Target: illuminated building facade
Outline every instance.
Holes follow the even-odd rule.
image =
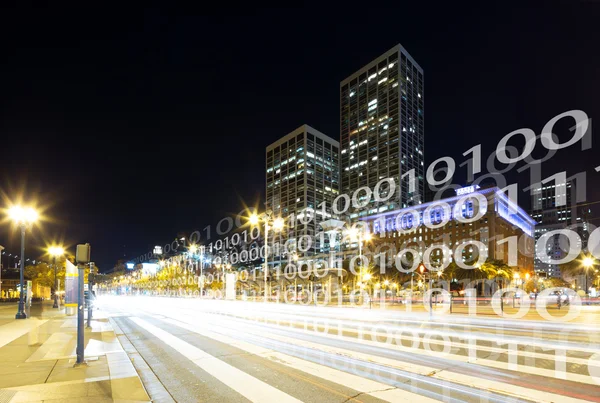
[[[440,260],[444,255],[441,246],[446,246],[453,256],[446,256],[451,262],[456,249],[462,249],[462,258],[466,261],[477,258],[478,253],[476,245],[466,244],[464,248],[458,248],[461,244],[471,241],[480,241],[484,246],[488,258],[501,260],[510,265],[509,242],[497,242],[515,236],[518,243],[517,268],[530,272],[533,268],[533,238],[535,221],[522,209],[510,201],[504,192],[495,187],[486,189],[470,188],[470,192],[433,202],[424,203],[417,206],[383,213],[365,218],[374,236],[375,243],[393,243],[398,251],[411,247],[421,255],[431,246],[440,246],[432,249],[430,261]]]
[[[340,128],[342,193],[352,194],[361,187],[368,187],[372,190],[381,179],[393,178],[396,184],[395,195],[385,202],[372,201],[364,208],[351,212],[351,218],[359,217],[419,204],[423,201],[424,185],[424,93],[423,70],[401,45],[397,45],[342,81],[340,85]],[[414,175],[414,192],[410,192],[409,183],[411,171]]]
[[[313,235],[321,231],[319,224],[331,217],[331,206],[334,199],[338,196],[340,183],[339,174],[339,143],[331,138],[307,125],[303,125],[266,148],[266,208],[273,212],[273,217],[283,217],[287,223],[281,234],[270,234],[269,245],[274,241],[284,244],[289,241],[299,242],[302,235],[310,235],[312,245],[306,253],[313,254],[319,246]],[[322,202],[326,202],[326,208],[323,212]]]

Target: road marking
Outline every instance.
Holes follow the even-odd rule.
[[[255,355],[271,360],[275,362],[301,371],[313,376],[332,382],[371,396],[390,402],[437,402],[438,400],[429,398],[425,396],[398,389],[391,389],[393,386],[375,381],[305,360],[269,349],[264,348],[241,340],[230,337],[221,333],[216,333],[197,326],[170,319],[162,319],[163,321],[231,346]]]
[[[532,338],[510,338],[484,334],[473,334],[463,333],[460,337],[458,332],[452,332],[444,330],[429,329],[412,326],[395,327],[386,325],[379,326],[374,324],[374,326],[359,326],[364,332],[366,328],[389,329],[395,332],[402,332],[415,331],[419,333],[437,335],[460,338],[464,340],[477,340],[501,343],[514,343],[519,345],[540,347],[547,350],[550,349],[556,350],[569,349],[569,351],[578,351],[595,354],[600,347],[598,344],[578,345],[574,343],[567,344],[563,343],[556,343],[551,340],[540,340]],[[330,327],[337,329],[337,324],[339,323],[347,325],[352,323],[344,320],[337,320],[333,323],[324,319],[299,322],[289,321],[287,318],[294,315],[290,315],[282,322],[304,325],[305,329],[310,325],[330,324]],[[232,313],[226,314],[233,318],[245,318],[251,321],[266,323],[269,321],[279,324],[283,321],[274,318],[267,319],[264,315],[261,322],[261,319],[256,320],[255,314]],[[222,317],[222,315],[207,312],[202,314],[216,315]],[[343,330],[357,331],[359,329],[345,328]]]
[[[556,363],[555,370],[518,364],[516,360],[517,356],[521,354],[520,350],[511,355],[508,349],[504,349],[504,354],[508,354],[509,358],[508,362],[501,362],[490,359],[480,358],[476,356],[465,356],[425,350],[396,344],[383,343],[362,338],[357,338],[309,330],[305,325],[304,329],[287,327],[264,323],[259,325],[273,328],[277,328],[296,333],[313,335],[317,337],[321,337],[365,345],[383,348],[430,357],[441,356],[446,359],[459,362],[475,364],[498,369],[516,371],[551,378],[562,379],[597,386],[597,382],[589,375],[582,375],[562,370],[564,362],[569,362],[567,358],[560,355],[551,360]],[[204,317],[208,322],[215,323],[225,323],[222,321],[234,321],[235,319],[230,317],[226,318],[221,316],[209,314],[196,313],[195,317]],[[429,338],[423,340],[429,342],[435,342]],[[241,324],[237,324],[233,326],[244,326]],[[449,342],[451,347],[454,344]],[[579,350],[574,348],[572,351]],[[258,324],[250,324],[255,326]]]
[[[257,322],[267,326],[276,326],[280,328],[301,330],[301,326],[291,327],[291,325],[304,325],[304,330],[319,335],[324,333],[314,328],[327,328],[335,331],[339,334],[346,333],[359,333],[364,340],[368,336],[371,340],[384,339],[391,335],[395,338],[419,343],[415,345],[425,342],[432,345],[456,347],[468,350],[473,348],[479,351],[484,351],[492,353],[510,354],[510,351],[505,348],[483,346],[472,344],[478,340],[487,341],[501,345],[521,345],[529,347],[533,345],[523,341],[514,343],[508,338],[483,338],[463,333],[413,327],[395,328],[384,326],[375,327],[370,325],[365,328],[341,327],[342,321],[339,321],[338,325],[317,321],[313,322],[312,327],[306,327],[306,322],[286,320],[286,321],[270,320],[270,322],[262,321]],[[514,355],[544,360],[555,361],[556,355],[523,350],[518,350],[514,348]],[[571,352],[578,351],[590,353],[598,351],[594,348],[570,348],[566,345],[552,345],[552,347],[540,347],[546,350]],[[582,365],[590,365],[590,359],[566,356],[558,356],[564,362]],[[434,339],[435,336],[444,336],[461,340],[467,340],[467,343]],[[391,329],[388,334],[368,329]],[[443,356],[455,355],[461,357],[462,355],[449,352]],[[409,336],[406,334],[423,334],[423,336]],[[238,316],[249,320],[246,316]],[[415,346],[415,350],[420,349]]]
[[[540,390],[532,389],[502,382],[495,381],[431,367],[404,362],[397,360],[358,352],[342,348],[334,347],[288,337],[275,335],[271,333],[265,335],[265,331],[250,329],[240,324],[229,324],[234,326],[236,332],[241,332],[241,327],[245,327],[244,332],[306,348],[329,353],[347,356],[363,361],[392,367],[404,371],[421,375],[429,375],[434,378],[467,386],[496,391],[512,396],[519,397],[541,402],[580,402],[581,400]],[[232,329],[210,323],[211,326],[221,329],[218,333],[231,333]],[[429,354],[431,358],[435,358]]]
[[[226,363],[190,344],[155,326],[140,318],[130,317],[132,321],[155,336],[187,358],[203,370],[241,395],[254,402],[300,403],[301,401],[262,381]]]

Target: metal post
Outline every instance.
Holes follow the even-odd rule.
[[[4,249],[4,247],[0,245],[0,299],[2,299],[2,267],[3,269],[2,260],[2,252]],[[7,263],[8,261],[8,256],[7,258]]]
[[[53,308],[58,308],[58,295],[57,276],[57,271],[56,260],[56,256],[53,257],[54,275],[54,301]]]
[[[24,266],[25,258],[24,260],[25,240],[25,236],[26,224],[22,222],[21,226],[21,249],[20,272],[20,296],[18,306],[18,311],[15,317],[17,319],[25,319],[28,317],[24,311]]]
[[[200,291],[200,295],[201,299],[203,297],[204,285],[203,271],[204,261],[204,250],[203,248],[200,263],[200,285],[201,283]]]
[[[78,264],[78,301],[77,332],[77,345],[76,349],[77,359],[76,363],[81,365],[84,361],[84,295],[84,268],[82,264]]]
[[[92,310],[92,295],[93,283],[92,279],[93,273],[93,263],[90,263],[90,272],[88,276],[88,311],[87,324],[87,328],[91,328]]]
[[[265,304],[268,301],[267,296],[267,284],[268,262],[268,253],[269,255],[268,246],[268,220],[265,220],[265,260],[264,281],[264,300]]]
[[[433,298],[432,291],[432,281],[431,272],[429,275],[430,279],[429,280],[429,303],[430,311],[429,309],[430,319],[432,316],[432,302]]]

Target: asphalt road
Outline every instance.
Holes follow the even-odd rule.
[[[429,401],[466,402],[551,402],[600,401],[600,324],[557,322],[443,315],[430,318],[428,314],[387,311],[192,299],[123,296],[100,298],[101,309],[107,312],[131,347],[127,349],[154,401],[201,402],[380,402],[424,402]]]

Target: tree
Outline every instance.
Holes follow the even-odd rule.
[[[24,270],[24,277],[30,280],[35,281],[40,285],[49,287],[53,289],[54,287],[54,264],[50,264],[45,262],[39,262],[38,264],[26,266]],[[66,259],[64,257],[56,259],[56,277],[59,283],[64,285],[60,288],[64,288],[66,272]],[[87,284],[90,271],[89,265],[85,265],[84,274],[84,283],[85,281]],[[99,269],[94,265],[96,271]]]
[[[54,288],[54,271],[52,267],[44,262],[42,262],[35,265],[31,265],[25,266],[24,273],[24,277],[33,281],[35,281],[40,285]]]

